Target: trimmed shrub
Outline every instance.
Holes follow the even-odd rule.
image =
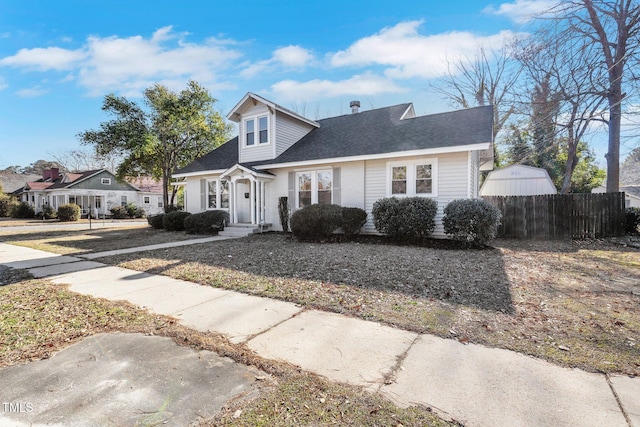
[[[40,212],[36,215],[38,218],[42,218],[46,220],[54,219],[57,218],[57,214],[55,209],[50,205],[44,205],[42,211]]]
[[[66,204],[59,207],[57,212],[58,218],[61,222],[69,222],[78,221],[81,216],[81,209],[78,205],[74,204]]]
[[[354,235],[359,233],[362,227],[365,223],[367,218],[367,213],[362,209],[354,207],[342,207],[341,212],[341,227],[346,237],[350,237]]]
[[[637,229],[640,225],[640,208],[633,207],[626,209],[625,226],[625,232],[629,234],[637,234],[639,230]]]
[[[335,230],[340,227],[342,222],[341,207],[337,205],[319,204],[313,204],[296,211],[291,215],[290,224],[292,232],[296,238],[305,241],[314,241],[331,238]]]
[[[437,202],[430,198],[416,197],[400,198],[392,197],[378,200],[374,203],[372,211],[373,219],[376,230],[394,239],[412,242],[419,242],[431,234],[435,227],[435,216],[437,212]]]
[[[136,208],[133,214],[133,218],[138,218],[136,219],[142,218],[146,218],[146,212],[144,208],[140,207],[136,207]]]
[[[11,217],[16,218],[22,218],[26,219],[35,217],[35,211],[32,206],[25,202],[22,202],[16,205],[15,205],[11,212]]]
[[[146,217],[149,224],[152,228],[157,229],[164,229],[163,220],[165,213],[164,215],[163,213],[151,216]]]
[[[163,228],[167,231],[185,231],[185,226],[184,222],[187,217],[191,215],[191,213],[182,211],[173,211],[175,212],[166,213],[163,218]]]
[[[130,202],[124,207],[126,211],[126,216],[129,218],[142,218],[146,217],[146,211],[141,207],[136,206],[133,202]]]
[[[187,234],[217,234],[217,232],[224,229],[225,224],[229,222],[229,216],[228,212],[220,210],[212,210],[190,215],[184,219],[184,227]]]
[[[127,207],[117,205],[109,209],[114,219],[124,219],[128,217]]]
[[[480,199],[458,199],[450,202],[444,209],[443,223],[445,233],[454,239],[468,242],[475,245],[480,245],[492,239],[496,236],[501,217],[501,213],[499,209],[488,203]]]
[[[14,208],[19,204],[14,198],[0,194],[0,217],[10,217]]]
[[[172,205],[167,205],[164,210],[166,214],[167,213],[181,211],[182,209],[182,207],[181,206],[170,204]]]

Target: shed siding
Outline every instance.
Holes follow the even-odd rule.
[[[480,195],[485,196],[520,196],[533,195],[556,194],[557,190],[546,171],[542,169],[521,165],[515,165],[491,172],[483,184]]]
[[[293,119],[293,118],[281,113],[276,113],[276,137],[275,135],[276,151],[275,156],[278,156],[312,130],[312,126]]]

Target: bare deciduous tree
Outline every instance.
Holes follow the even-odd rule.
[[[562,175],[563,179],[560,191],[567,194],[571,189],[571,180],[578,161],[578,145],[583,142],[585,134],[593,122],[603,120],[603,107],[604,101],[601,90],[593,82],[593,62],[597,55],[593,51],[595,47],[583,39],[573,44],[567,43],[557,32],[544,29],[539,31],[532,37],[519,41],[514,54],[524,67],[523,82],[523,93],[537,93],[542,89],[546,93],[542,101],[533,98],[531,111],[533,123],[540,122],[546,123],[549,129],[545,129],[545,137],[535,148],[539,154],[552,149],[559,136],[566,145],[567,158]],[[545,108],[552,103],[553,109]],[[536,105],[541,102],[546,105]]]
[[[516,64],[505,47],[499,50],[490,50],[480,47],[474,58],[467,58],[448,63],[448,73],[433,87],[437,92],[445,96],[454,107],[469,108],[477,106],[492,105],[494,109],[494,120],[493,127],[494,135],[498,134],[515,111],[512,96],[511,90],[519,78],[521,68]]]
[[[554,10],[558,19],[552,25],[562,25],[565,30],[565,35],[562,39],[570,45],[583,42],[594,46],[594,60],[591,64],[591,79],[595,88],[602,87],[600,95],[605,99],[608,112],[608,129],[609,127],[607,162],[607,192],[615,192],[619,190],[621,126],[624,102],[629,98],[626,91],[633,73],[630,67],[637,64],[637,54],[640,47],[640,5],[637,0],[575,0],[561,2]]]

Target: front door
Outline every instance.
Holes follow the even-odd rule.
[[[250,193],[250,189],[249,180],[239,180],[237,183],[237,198],[236,202],[238,223],[251,223],[251,214]]]

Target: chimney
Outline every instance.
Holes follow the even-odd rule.
[[[350,106],[352,110],[352,114],[358,113],[358,110],[360,106],[360,101],[355,100],[350,102]]]
[[[47,170],[43,170],[43,178],[45,181],[49,179],[49,180],[54,181],[59,177],[59,168],[52,168]]]

